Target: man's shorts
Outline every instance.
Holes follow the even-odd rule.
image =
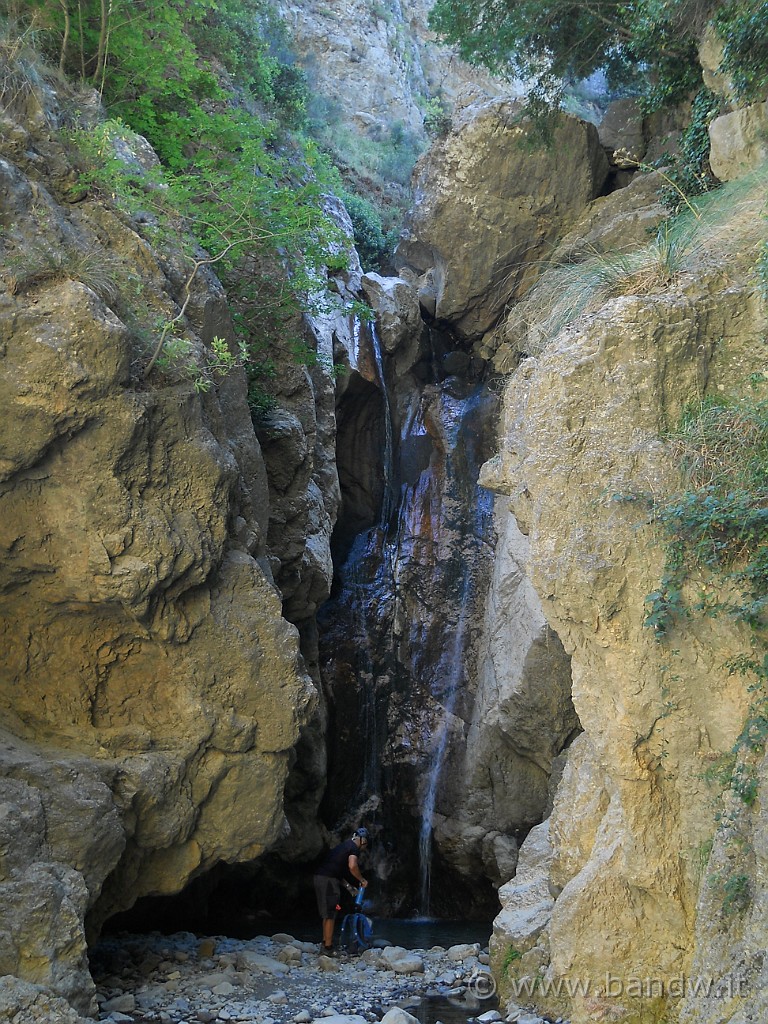
[[[341,887],[338,879],[321,875],[314,875],[314,883],[319,914],[322,919],[335,919],[337,903],[339,903]]]

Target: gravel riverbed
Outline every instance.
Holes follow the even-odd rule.
[[[176,934],[117,935],[103,938],[91,954],[91,968],[97,987],[100,1021],[110,1024],[208,1024],[230,1022],[245,1024],[366,1024],[387,1018],[386,1024],[409,1024],[406,1014],[417,1012],[429,999],[456,1011],[460,1020],[476,1016],[485,1024],[507,1019],[534,1024],[542,1019],[533,1014],[502,1016],[496,1010],[487,952],[476,943],[416,950],[395,946],[371,949],[359,955],[340,954],[333,958],[319,954],[319,946],[282,933],[245,940],[223,937],[202,938],[184,931]]]

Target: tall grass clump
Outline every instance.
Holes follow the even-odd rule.
[[[768,166],[764,166],[750,175],[695,198],[685,198],[680,213],[664,221],[648,244],[628,250],[602,252],[592,249],[567,263],[548,265],[523,302],[512,311],[507,324],[507,333],[527,355],[539,354],[561,330],[598,311],[610,299],[624,295],[642,295],[664,290],[683,275],[699,269],[731,266],[742,258],[755,264],[765,244],[767,223],[763,215],[768,174]]]
[[[664,501],[655,503],[653,517],[665,543],[665,563],[659,587],[647,596],[645,624],[659,641],[665,641],[677,623],[691,616],[727,617],[747,627],[744,651],[724,664],[729,674],[744,677],[751,700],[743,728],[729,756],[723,759],[717,777],[750,807],[758,794],[758,765],[768,742],[768,399],[765,395],[766,377],[760,373],[751,378],[749,390],[736,397],[710,397],[686,409],[677,430],[668,440],[682,472],[682,489]]]
[[[766,379],[761,375],[752,378],[750,392],[735,398],[711,397],[687,408],[675,433],[668,440],[683,476],[683,489],[654,508],[654,519],[666,540],[666,563],[660,587],[647,598],[648,613],[646,624],[662,637],[676,618],[693,610],[711,615],[726,613],[750,626],[755,640],[764,646],[768,606],[768,397],[764,397]],[[715,586],[704,586],[690,608],[683,599],[684,583],[703,572]]]
[[[30,112],[30,107],[42,107],[41,98],[48,78],[53,75],[52,69],[46,68],[37,48],[37,35],[34,22],[24,27],[17,25],[13,20],[0,16],[0,109],[15,119],[25,118]]]

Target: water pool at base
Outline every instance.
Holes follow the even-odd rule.
[[[459,921],[419,918],[406,919],[380,918],[370,915],[373,927],[373,938],[376,945],[388,944],[401,946],[408,949],[428,949],[437,944],[445,948],[458,944],[478,942],[482,948],[486,948],[492,931],[492,922]],[[302,918],[286,920],[257,920],[247,927],[237,928],[238,934],[232,937],[249,938],[264,934],[270,935],[279,932],[285,932],[302,941],[318,942],[320,938],[320,920]],[[337,920],[335,936],[338,941],[343,915],[339,914]]]

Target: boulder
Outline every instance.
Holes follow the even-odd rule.
[[[732,111],[712,120],[709,126],[710,146],[710,165],[714,174],[723,181],[740,178],[760,167],[768,158],[768,100]]]
[[[423,973],[424,969],[424,963],[422,959],[418,954],[398,946],[387,946],[382,951],[382,959],[388,968],[399,974]]]
[[[416,202],[396,253],[397,262],[430,283],[434,296],[434,319],[450,324],[461,336],[477,340],[495,324],[508,302],[519,299],[536,275],[536,263],[547,256],[557,238],[573,223],[600,190],[609,167],[594,126],[565,115],[558,119],[551,144],[535,146],[531,127],[514,103],[494,102],[467,109],[447,138],[437,141],[417,166],[414,182]]]
[[[23,1021],[23,1024],[90,1024],[90,1020],[80,1016],[66,1000],[55,995],[48,988],[23,981],[16,977],[0,975],[0,1021],[12,1024]]]

